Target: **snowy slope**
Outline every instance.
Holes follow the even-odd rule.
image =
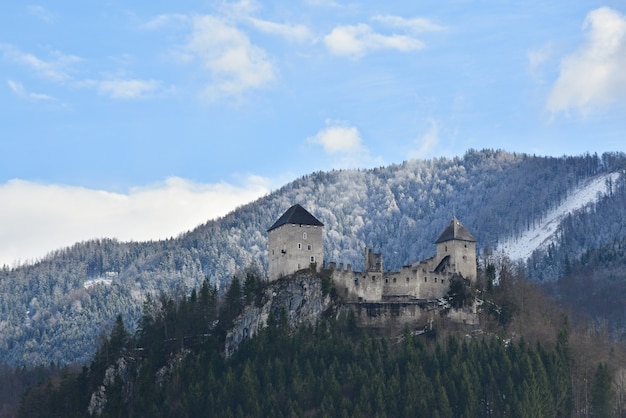
[[[599,197],[606,193],[606,181],[609,177],[615,182],[620,174],[612,173],[593,178],[585,184],[572,191],[570,195],[556,208],[549,212],[539,225],[525,232],[519,238],[510,238],[503,241],[498,244],[497,250],[504,253],[512,260],[527,260],[534,250],[544,248],[554,241],[556,232],[559,225],[566,215],[591,203],[597,201]]]

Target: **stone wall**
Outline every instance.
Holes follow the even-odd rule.
[[[349,303],[348,306],[354,313],[359,324],[366,327],[396,333],[403,330],[406,327],[413,329],[423,326],[428,323],[429,315],[426,309],[426,304],[415,302],[359,302],[355,303]]]

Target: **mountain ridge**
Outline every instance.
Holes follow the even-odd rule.
[[[138,320],[145,295],[187,291],[207,279],[218,288],[224,289],[232,277],[247,268],[253,268],[265,275],[267,260],[267,229],[290,206],[299,203],[325,224],[325,260],[350,263],[357,269],[362,268],[364,246],[384,254],[386,267],[392,269],[414,260],[430,257],[433,243],[454,214],[475,234],[481,248],[495,248],[502,236],[516,236],[561,203],[571,191],[590,178],[624,169],[626,157],[623,153],[569,157],[539,157],[496,150],[469,150],[463,157],[414,160],[368,170],[337,170],[306,175],[255,201],[168,240],[144,242],[120,242],[108,239],[90,241],[57,251],[36,264],[0,270],[0,360],[12,364],[62,363],[86,360],[95,348],[96,335],[109,327],[114,316],[121,312],[132,330]],[[85,282],[94,283],[109,273],[115,274],[110,284],[102,282],[85,289]],[[609,240],[621,229],[596,238]],[[616,183],[616,191],[624,180],[623,174]]]

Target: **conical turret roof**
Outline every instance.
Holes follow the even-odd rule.
[[[436,244],[452,240],[458,240],[472,242],[476,242],[476,239],[472,235],[461,223],[456,217],[453,217],[452,221],[450,222],[439,237],[435,242]]]
[[[295,204],[286,211],[268,230],[268,232],[281,226],[285,224],[294,224],[316,226],[323,226],[324,224],[317,219],[299,204]]]

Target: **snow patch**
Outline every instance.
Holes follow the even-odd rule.
[[[86,280],[83,284],[84,289],[88,289],[93,286],[98,284],[111,285],[113,280],[118,276],[118,272],[114,272],[108,271],[102,276],[92,279]]]
[[[504,253],[512,260],[527,260],[535,250],[546,248],[555,241],[557,228],[565,217],[570,213],[582,208],[588,204],[593,203],[598,201],[600,197],[606,194],[606,183],[609,177],[614,184],[619,177],[619,173],[611,173],[593,178],[586,183],[573,190],[569,196],[556,208],[550,211],[544,219],[537,226],[526,231],[520,236],[516,238],[508,238],[498,243],[497,251]]]

